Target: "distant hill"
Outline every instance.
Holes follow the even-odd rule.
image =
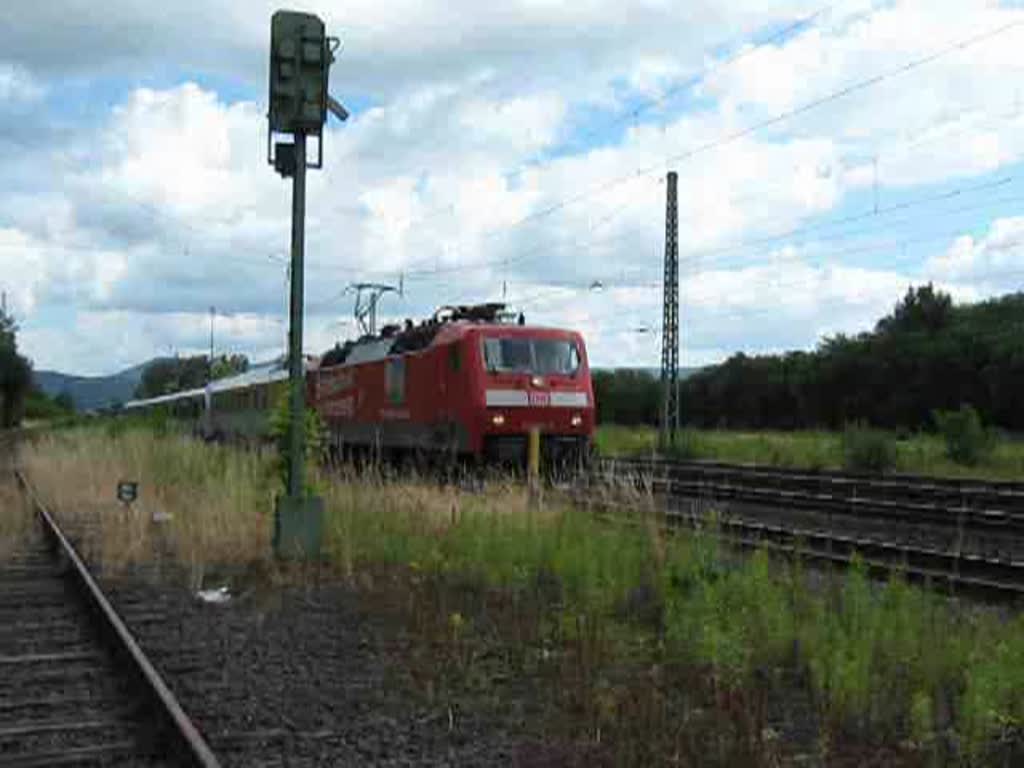
[[[34,378],[36,385],[49,396],[54,397],[64,392],[70,393],[77,410],[82,411],[95,409],[131,399],[137,386],[140,382],[143,369],[154,361],[152,360],[109,376],[89,377],[72,375],[51,371],[34,371]]]

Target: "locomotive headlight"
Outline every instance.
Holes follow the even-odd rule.
[[[494,426],[503,426],[505,422],[505,418],[504,415],[499,413],[500,414],[495,414],[491,417],[491,421]]]
[[[579,427],[582,423],[582,417],[580,414],[576,414],[571,417],[571,425],[574,427]]]

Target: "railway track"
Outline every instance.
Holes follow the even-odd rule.
[[[638,459],[602,459],[587,480],[591,487],[640,489],[661,501],[667,524],[702,528],[740,548],[761,548],[818,562],[847,565],[856,557],[870,570],[884,574],[898,568],[910,578],[957,591],[1004,599],[1024,598],[1024,560],[1020,559],[1024,528],[1024,484],[937,480],[916,477],[876,478],[840,473],[814,473],[720,464]],[[964,545],[977,540],[998,541],[1001,555],[993,557]],[[617,503],[595,502],[577,494],[577,498],[608,511]],[[713,507],[717,513],[711,518],[706,512]]]
[[[595,467],[597,478],[604,479],[632,477],[648,484],[651,491],[673,497],[702,498],[836,513],[858,517],[945,527],[968,527],[976,531],[1024,536],[1024,483],[942,479],[913,476],[880,477],[836,472],[818,472],[705,462],[676,462],[667,460],[607,458],[599,460]]]
[[[218,761],[145,654],[53,516],[38,501],[20,475],[16,476],[32,505],[38,523],[21,538],[15,552],[0,563],[0,679],[0,764],[3,768],[46,766],[220,766]]]

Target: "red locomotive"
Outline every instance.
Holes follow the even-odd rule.
[[[540,429],[544,461],[559,463],[583,458],[589,450],[594,430],[594,400],[585,346],[578,332],[524,325],[522,316],[511,322],[500,303],[470,307],[444,307],[424,324],[386,327],[380,335],[332,349],[308,375],[309,398],[329,429],[331,449],[341,455],[353,451],[398,451],[480,458],[490,461],[523,463],[529,430]]]
[[[524,325],[523,318],[507,315],[502,304],[444,307],[425,323],[385,327],[380,334],[337,346],[316,361],[306,363],[307,399],[328,428],[331,454],[408,454],[525,464],[528,433],[535,427],[541,432],[541,457],[546,463],[563,464],[585,458],[591,446],[595,419],[593,391],[583,338],[577,332]],[[204,388],[126,403],[125,411],[163,410],[173,417],[195,421],[195,431],[209,437],[254,441],[267,438],[270,407],[286,393],[287,372],[277,364],[211,383]]]

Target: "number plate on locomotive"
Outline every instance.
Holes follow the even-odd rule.
[[[542,407],[550,405],[550,395],[548,392],[536,391],[531,391],[529,394],[529,402],[530,406]]]

